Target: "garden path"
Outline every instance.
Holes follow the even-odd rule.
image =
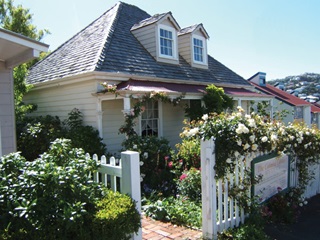
[[[201,239],[202,235],[201,231],[183,227],[171,224],[172,223],[166,223],[154,220],[145,216],[143,216],[142,221],[142,239],[145,240],[173,240],[171,239],[180,240],[196,240]]]

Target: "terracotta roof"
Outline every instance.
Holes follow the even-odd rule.
[[[93,22],[42,60],[32,67],[27,78],[27,82],[33,84],[40,82],[50,81],[93,71],[127,74],[134,77],[147,79],[148,77],[174,80],[186,82],[188,81],[197,82],[204,84],[235,85],[247,87],[251,85],[244,79],[212,57],[208,56],[208,69],[194,68],[179,55],[179,64],[170,64],[157,62],[133,35],[130,30],[133,25],[151,17],[149,14],[135,6],[119,2]]]
[[[310,105],[310,103],[306,101],[288,93],[280,89],[269,84],[266,84],[266,86],[259,86],[258,84],[251,82],[252,86],[253,84],[255,88],[265,93],[269,94],[286,103],[293,106],[303,106]]]
[[[183,84],[172,83],[164,82],[158,82],[141,80],[131,79],[129,81],[123,82],[117,85],[117,90],[121,91],[122,90],[126,90],[136,92],[149,92],[153,91],[158,92],[163,92],[174,93],[172,92],[181,93],[199,93],[204,92],[206,87],[205,85]],[[264,97],[267,95],[254,92],[248,90],[243,88],[239,88],[223,87],[225,93],[234,96],[258,97]]]
[[[316,103],[315,103],[311,105],[311,112],[314,113],[320,113],[320,105]]]

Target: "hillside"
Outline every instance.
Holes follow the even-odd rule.
[[[282,79],[277,79],[269,81],[268,80],[268,84],[274,85],[278,86],[281,89],[301,98],[305,99],[311,102],[314,102],[319,100],[320,96],[320,74],[314,73],[305,73],[300,75],[294,76],[289,76]]]

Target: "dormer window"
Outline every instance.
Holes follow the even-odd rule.
[[[195,24],[197,25],[190,26],[180,30],[178,34],[179,44],[179,54],[193,67],[197,68],[208,69],[208,63],[207,44],[207,40],[209,37],[202,24]]]
[[[176,30],[173,28],[166,25],[159,25],[159,56],[164,58],[177,59],[176,38]]]
[[[164,29],[160,28],[160,51],[161,55],[164,55],[172,57],[173,55],[173,35],[171,31]]]
[[[203,58],[204,50],[204,44],[202,39],[197,38],[193,38],[193,51],[194,49],[193,53],[194,61],[197,62],[203,63],[204,61],[204,56]]]

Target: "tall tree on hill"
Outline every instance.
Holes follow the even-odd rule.
[[[29,9],[25,8],[21,5],[14,6],[14,0],[0,0],[0,27],[21,34],[37,41],[41,41],[45,34],[49,34],[49,31],[45,29],[43,30],[38,30],[36,26],[32,24],[32,15]],[[32,111],[36,109],[36,106],[31,104],[27,105],[23,103],[22,99],[25,94],[31,89],[31,85],[26,85],[25,78],[29,68],[46,55],[42,54],[40,58],[20,65],[15,68],[13,72],[14,82],[15,109],[15,111],[17,120],[21,120],[25,115],[27,113]]]

